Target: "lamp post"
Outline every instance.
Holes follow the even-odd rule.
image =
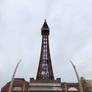
[[[20,59],[16,66],[13,74],[12,77],[9,88],[9,91],[7,92],[12,92],[12,90],[14,79],[17,69],[21,61],[21,59]]]
[[[83,92],[82,84],[81,84],[79,76],[75,66],[71,60],[70,59],[70,63],[72,64],[74,70],[79,84],[80,92]]]

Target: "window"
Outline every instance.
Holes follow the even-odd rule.
[[[22,88],[20,87],[15,87],[14,86],[13,91],[22,91]]]
[[[78,91],[78,89],[73,87],[72,87],[67,90],[69,91]]]

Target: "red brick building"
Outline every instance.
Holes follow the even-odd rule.
[[[42,40],[41,52],[40,57],[38,69],[36,79],[32,78],[31,77],[29,83],[27,80],[26,82],[24,78],[15,78],[13,85],[12,92],[79,92],[79,87],[78,83],[69,83],[63,82],[62,83],[61,78],[57,78],[55,79],[54,77],[53,70],[51,62],[50,52],[49,45],[49,37],[50,31],[46,21],[45,21],[43,25],[41,30]],[[8,82],[1,90],[1,92],[8,92],[10,84],[10,82]]]

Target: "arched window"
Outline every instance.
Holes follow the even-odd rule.
[[[20,87],[15,87],[14,86],[13,91],[22,91],[22,88]]]
[[[67,90],[72,92],[73,91],[78,91],[78,89],[74,87],[72,87]]]

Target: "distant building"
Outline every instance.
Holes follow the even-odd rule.
[[[90,86],[92,87],[92,80],[86,80],[86,81],[89,85]]]
[[[51,61],[50,51],[49,46],[49,37],[50,31],[46,21],[45,21],[43,25],[41,30],[42,40],[41,51],[39,63],[37,74],[36,79],[32,78],[30,78],[30,81],[25,81],[24,78],[15,78],[13,85],[12,92],[79,92],[79,87],[78,83],[71,83],[63,82],[62,83],[61,78],[57,78],[55,79],[52,66]],[[1,92],[8,92],[10,83],[9,81],[3,88],[2,86]]]
[[[87,85],[86,86],[85,88],[86,92],[92,92],[92,80],[86,80]]]

